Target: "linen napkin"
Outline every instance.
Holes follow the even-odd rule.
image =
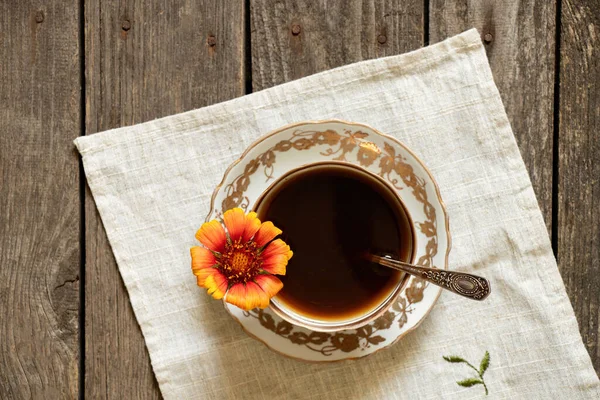
[[[442,356],[459,356],[477,366],[487,350],[491,358],[484,379],[491,398],[600,399],[600,384],[580,337],[576,321],[552,252],[544,223],[477,31],[471,30],[432,46],[403,55],[362,62],[321,73],[227,102],[146,123],[78,138],[75,142],[83,158],[85,172],[149,350],[153,368],[165,399],[375,399],[482,398],[485,390],[481,384],[463,388],[455,382],[478,377],[466,364],[447,362]],[[189,247],[196,244],[194,234],[209,211],[210,196],[226,169],[252,141],[276,128],[296,121],[334,118],[365,123],[406,143],[425,163],[438,181],[449,215],[453,247],[448,268],[484,275],[491,281],[493,292],[485,302],[475,302],[444,292],[423,325],[391,347],[364,359],[330,364],[309,364],[282,357],[246,335],[219,304],[198,287],[190,267]]]

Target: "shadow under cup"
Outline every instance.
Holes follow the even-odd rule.
[[[412,220],[401,199],[391,185],[378,176],[358,166],[342,162],[321,162],[307,165],[288,172],[269,187],[257,200],[254,209],[262,221],[271,221],[283,231],[282,238],[291,248],[294,254],[287,267],[286,275],[280,277],[285,287],[272,299],[270,307],[277,315],[291,323],[316,331],[328,332],[358,328],[377,318],[391,306],[401,291],[408,278],[404,273],[366,261],[363,255],[368,252],[387,253],[402,261],[414,262],[416,241]]]

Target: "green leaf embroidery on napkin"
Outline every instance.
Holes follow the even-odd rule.
[[[463,387],[471,387],[479,384],[483,385],[485,390],[485,394],[488,395],[488,389],[485,383],[483,376],[489,366],[490,360],[490,356],[488,351],[486,351],[484,356],[480,363],[479,370],[470,363],[464,359],[458,356],[443,356],[443,359],[451,363],[463,363],[467,365],[477,373],[478,378],[469,378],[455,382],[459,385]]]
[[[468,378],[468,379],[457,381],[457,384],[464,387],[469,387],[473,386],[477,384],[483,384],[483,381],[477,378]]]
[[[489,365],[490,358],[489,353],[487,350],[486,352],[483,359],[481,361],[479,371],[479,375],[482,376],[483,376]]]

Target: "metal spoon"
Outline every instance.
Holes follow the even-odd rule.
[[[386,267],[392,268],[409,274],[418,277],[442,288],[471,299],[478,300],[483,300],[490,294],[491,290],[489,281],[482,277],[470,274],[459,272],[423,267],[400,261],[393,259],[390,255],[386,254],[382,256],[368,253],[364,257],[370,261]]]

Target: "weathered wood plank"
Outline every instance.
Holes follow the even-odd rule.
[[[368,59],[398,54],[419,48],[423,45],[424,32],[423,27],[424,3],[420,0],[398,2],[390,0],[369,0],[348,2],[340,0],[298,1],[250,0],[252,69],[252,88],[256,91],[342,65]]]
[[[493,73],[521,152],[531,178],[535,192],[550,235],[552,228],[553,151],[554,106],[555,24],[556,17],[554,1],[488,0],[432,0],[430,4],[430,42],[434,43],[473,27],[477,28],[482,36]]]
[[[72,0],[52,1],[0,1],[0,287],[0,399],[50,398],[63,399],[78,397],[78,342],[80,235],[79,163],[72,142],[80,133],[80,73],[78,36],[79,18],[79,3]]]
[[[244,4],[242,0],[222,2],[181,0],[166,2],[130,2],[87,0],[85,4],[86,102],[86,130],[88,134],[115,127],[129,125],[211,104],[244,94]],[[135,318],[89,189],[86,196],[86,259],[85,394],[91,398],[159,398],[160,394],[152,370],[141,332]]]
[[[596,370],[600,375],[600,132],[600,3],[594,1],[574,0],[563,0],[561,17],[560,106],[559,122],[558,221],[558,263],[578,320],[582,336]]]

